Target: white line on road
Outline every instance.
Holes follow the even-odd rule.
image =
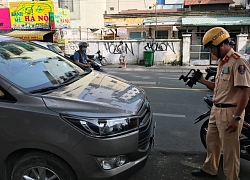
[[[153,113],[154,116],[158,116],[169,117],[174,117],[185,118],[185,115],[171,114],[157,113]]]
[[[144,81],[146,82],[140,81],[130,81],[131,83],[136,84],[149,84],[147,85],[157,84],[157,82],[150,82]]]
[[[177,78],[169,77],[158,77],[161,79],[166,79],[175,80],[179,80],[179,76],[178,78],[176,77]]]
[[[145,79],[150,79],[151,77],[146,76],[142,76],[132,75],[133,77]]]

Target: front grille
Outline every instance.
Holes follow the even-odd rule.
[[[138,148],[140,151],[144,151],[147,150],[150,144],[151,136],[152,117],[151,112],[150,106],[148,102],[145,102],[140,110],[138,114],[139,118],[139,135]]]

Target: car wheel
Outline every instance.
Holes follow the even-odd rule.
[[[28,153],[19,160],[14,166],[11,176],[11,180],[46,180],[50,179],[57,180],[75,180],[77,179],[74,174],[70,167],[63,161],[60,159],[50,154],[46,153]]]

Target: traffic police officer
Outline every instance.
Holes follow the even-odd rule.
[[[218,65],[215,83],[205,80],[202,75],[199,82],[209,87],[214,90],[213,100],[214,104],[212,108],[208,126],[207,139],[207,157],[201,169],[192,171],[193,176],[206,177],[212,177],[216,176],[218,169],[221,152],[223,151],[223,169],[227,180],[239,180],[240,162],[240,148],[239,139],[244,119],[245,108],[248,102],[250,85],[250,66],[248,61],[241,55],[237,53],[230,47],[228,39],[230,36],[228,32],[223,28],[219,27],[215,27],[206,32],[203,38],[203,45],[208,48],[212,54],[218,57]]]

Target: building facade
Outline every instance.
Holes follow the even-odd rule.
[[[195,1],[191,0],[174,0],[170,1],[162,0],[141,0],[137,1],[131,0],[119,0],[115,1],[111,0],[53,0],[54,8],[64,8],[70,11],[70,29],[63,29],[59,27],[55,34],[57,39],[62,37],[66,38],[70,42],[65,49],[66,53],[73,52],[70,50],[75,50],[75,42],[82,41],[87,41],[94,46],[94,42],[106,40],[104,43],[98,43],[102,49],[108,52],[101,52],[112,59],[109,60],[110,63],[115,63],[118,58],[114,58],[118,53],[109,53],[108,43],[112,49],[119,40],[128,41],[138,52],[127,57],[128,62],[133,63],[139,63],[143,58],[143,48],[135,48],[138,46],[147,48],[148,44],[155,53],[158,63],[164,64],[182,59],[183,55],[180,53],[176,54],[172,52],[171,48],[175,50],[174,52],[181,52],[182,48],[183,38],[188,39],[185,35],[190,35],[190,62],[186,64],[192,64],[191,60],[196,60],[204,62],[204,60],[212,62],[207,51],[202,48],[201,41],[202,37],[207,30],[215,26],[221,26],[227,29],[237,44],[237,36],[242,33],[248,37],[250,31],[249,10],[249,0],[199,0]],[[15,0],[0,0],[0,6],[8,7],[9,3]],[[168,48],[167,52],[162,52],[165,46]],[[244,52],[244,45],[239,50]]]

